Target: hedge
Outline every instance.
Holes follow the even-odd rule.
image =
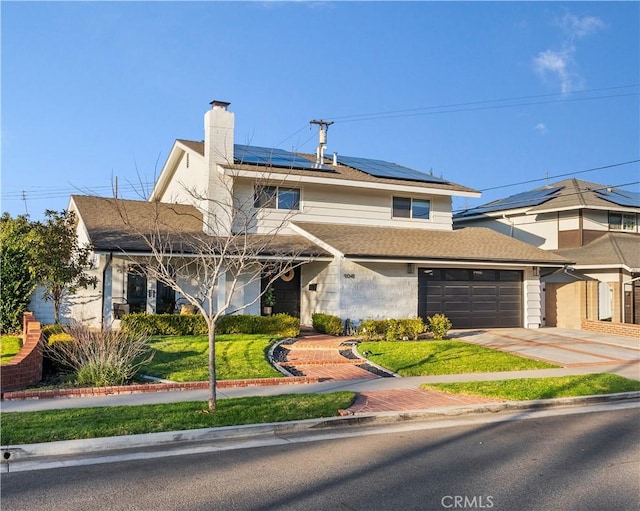
[[[121,319],[121,328],[123,332],[132,335],[208,335],[208,329],[204,317],[200,315],[164,314],[150,314],[140,313],[124,315]],[[271,316],[232,315],[222,316],[218,321],[216,327],[216,333],[221,334],[239,333],[254,334],[266,334],[284,337],[298,337],[300,329],[299,318],[292,317],[285,314],[278,314]]]
[[[384,339],[388,341],[403,340],[411,339],[416,340],[421,333],[425,332],[426,329],[422,318],[394,319],[377,320],[369,319],[362,322],[358,329],[358,335],[362,336],[366,341]]]
[[[315,331],[332,335],[341,335],[343,332],[343,327],[341,319],[336,316],[320,313],[312,313],[312,325]]]

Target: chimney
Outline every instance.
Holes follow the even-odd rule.
[[[209,104],[213,107],[205,113],[205,134],[204,145],[205,159],[209,165],[218,164],[233,164],[234,134],[234,114],[227,109],[231,103],[215,100]]]

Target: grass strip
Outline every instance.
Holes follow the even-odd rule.
[[[155,351],[154,359],[140,369],[140,373],[179,382],[208,380],[208,336],[168,336],[153,338],[150,345]],[[267,359],[267,352],[274,340],[272,336],[259,334],[225,334],[216,336],[216,377],[221,380],[279,377],[283,375],[270,365]]]
[[[609,394],[624,392],[640,391],[640,381],[632,380],[613,374],[601,373],[583,375],[541,378],[527,378],[491,381],[430,384],[421,385],[422,389],[440,391],[455,394],[462,394],[500,398],[508,400],[531,400]]]
[[[538,361],[460,341],[447,340],[445,341],[397,341],[393,342],[383,341],[362,342],[358,346],[358,351],[362,354],[367,353],[367,358],[377,364],[393,371],[403,376],[416,376],[450,374],[459,374],[477,372],[493,372],[551,368],[558,366],[544,362]]]
[[[20,337],[16,336],[0,336],[0,364],[4,364],[9,363],[12,359],[20,350],[22,346],[22,341]]]
[[[82,408],[40,411],[36,412],[11,412],[2,414],[1,445],[12,445],[104,437],[238,425],[278,422],[336,416],[339,409],[346,409],[352,404],[355,397],[355,393],[343,391],[326,394],[297,394],[262,397],[231,398],[218,401],[216,410],[209,412],[206,402],[183,402],[167,404]]]

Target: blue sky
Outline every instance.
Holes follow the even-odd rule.
[[[327,152],[392,161],[481,190],[526,181],[542,181],[485,191],[482,198],[454,200],[454,208],[468,207],[545,184],[544,178],[568,174],[599,183],[640,191],[640,164],[619,164],[639,159],[640,123],[640,14],[638,2],[171,2],[2,2],[2,179],[1,210],[41,219],[44,209],[65,209],[69,194],[83,192],[111,195],[111,179],[117,175],[122,196],[138,197],[127,184],[152,183],[176,138],[203,139],[203,115],[212,99],[229,101],[236,118],[236,142],[313,152],[318,139],[308,120],[321,118],[336,121],[329,130]],[[581,171],[616,165],[599,171]]]

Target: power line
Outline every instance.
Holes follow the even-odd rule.
[[[568,93],[554,93],[538,95],[531,95],[475,101],[469,102],[447,104],[377,112],[373,113],[357,114],[342,116],[326,116],[329,118],[334,119],[338,122],[353,122],[361,120],[370,120],[382,118],[388,118],[385,116],[396,116],[400,117],[406,115],[429,115],[435,113],[449,113],[448,109],[441,112],[431,112],[417,113],[424,110],[434,110],[465,107],[487,104],[488,103],[500,103],[541,98],[559,97],[561,99],[547,102],[521,103],[510,105],[494,105],[485,108],[500,108],[518,106],[561,102],[564,101],[573,101],[638,95],[638,93],[617,94],[604,96],[593,96],[586,98],[567,98],[568,94],[574,95],[579,94],[634,88],[638,88],[640,84],[633,84],[631,85],[617,86],[604,88],[586,89],[575,91]],[[452,110],[452,112],[463,111],[468,110]],[[356,119],[361,117],[365,117],[368,119]]]
[[[544,181],[548,179],[552,179],[590,172],[627,165],[640,162],[640,160],[631,160],[631,161],[616,163],[599,167],[592,168],[584,170],[578,171],[568,172],[570,173],[557,174],[553,176],[546,176],[543,178],[541,178],[514,183],[486,188],[479,190],[482,192],[498,189],[521,185],[528,184],[536,182]]]

